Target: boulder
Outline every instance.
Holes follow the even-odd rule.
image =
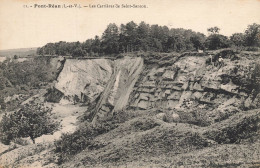
[[[221,83],[220,88],[228,92],[233,93],[238,93],[237,89],[238,87],[239,86],[235,85],[230,81],[230,82],[224,85],[222,84]]]
[[[142,109],[147,109],[148,108],[150,103],[149,102],[144,100],[140,100],[140,101],[137,106],[138,107]]]
[[[179,122],[180,120],[180,118],[178,114],[173,112],[171,115],[173,123],[174,122]]]
[[[175,107],[178,103],[178,101],[176,100],[167,100],[167,103],[166,108],[169,109],[174,109]]]
[[[162,76],[164,79],[174,79],[175,73],[175,72],[170,70],[166,70]]]
[[[193,86],[193,89],[197,91],[203,91],[203,90],[200,84],[196,82]]]
[[[154,117],[156,118],[163,121],[166,121],[167,118],[165,113],[159,113]]]

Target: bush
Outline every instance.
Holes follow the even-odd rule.
[[[1,95],[0,98],[0,109],[4,110],[5,108],[6,110],[6,105],[4,101],[4,99]]]
[[[49,88],[48,87],[47,92],[44,96],[45,97],[45,101],[56,103],[59,103],[61,99],[64,95],[62,92],[55,88]]]
[[[207,114],[207,111],[203,111],[195,110],[194,111],[188,112],[180,112],[178,113],[180,117],[180,122],[183,123],[187,123],[203,127],[211,125],[212,121],[210,119]]]
[[[240,122],[235,125],[226,127],[220,130],[215,130],[209,131],[205,133],[206,137],[215,141],[219,143],[219,144],[224,143],[239,143],[242,139],[246,139],[251,137],[257,133],[259,129],[259,123],[260,119],[259,116],[248,116],[250,117],[246,117]]]
[[[93,140],[96,136],[106,133],[118,127],[119,124],[126,121],[128,117],[124,115],[124,111],[122,111],[105,120],[103,120],[93,126],[93,124],[89,122],[82,123],[78,130],[71,134],[63,134],[60,140],[56,141],[55,144],[55,152],[59,154],[59,164],[66,161],[72,156],[78,153],[87,148],[92,149],[99,148],[100,145],[95,143]]]
[[[259,47],[245,47],[245,50],[248,51],[259,51],[260,49]]]
[[[52,120],[50,115],[51,109],[47,108],[46,108],[42,105],[34,104],[28,105],[27,103],[26,105],[16,112],[9,114],[5,114],[2,119],[0,123],[0,141],[5,144],[9,145],[11,141],[17,138],[21,138],[30,137],[34,143],[35,138],[36,138],[44,134],[52,133],[57,129],[58,125],[58,123]]]
[[[132,123],[131,126],[135,131],[144,131],[149,130],[157,126],[160,126],[160,124],[155,121],[155,120],[147,118],[148,119],[144,118],[142,120],[138,120]]]

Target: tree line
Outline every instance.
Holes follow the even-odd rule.
[[[229,37],[219,34],[220,29],[217,27],[208,28],[209,35],[207,36],[202,33],[196,32],[189,29],[177,28],[168,28],[167,26],[151,25],[142,22],[138,25],[132,21],[128,23],[118,26],[114,23],[109,24],[103,33],[101,37],[97,36],[93,39],[88,39],[84,42],[68,42],[62,41],[55,43],[49,43],[40,48],[37,49],[37,55],[52,55],[85,56],[99,56],[111,54],[116,54],[137,51],[171,52],[175,51],[176,52],[208,49],[212,50],[234,46],[243,47],[260,47],[260,25],[255,23],[248,26],[244,33],[234,33]]]

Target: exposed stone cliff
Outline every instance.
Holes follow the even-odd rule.
[[[216,120],[222,117],[226,117],[242,109],[249,108],[257,108],[259,105],[259,85],[255,79],[260,75],[255,72],[255,70],[259,65],[259,56],[250,56],[246,53],[236,53],[231,50],[224,50],[219,52],[206,54],[203,56],[194,56],[194,54],[190,54],[186,56],[176,56],[176,61],[171,64],[164,66],[155,65],[148,69],[143,74],[145,75],[142,80],[138,81],[134,89],[131,100],[128,104],[132,107],[141,109],[160,108],[164,110],[181,111],[187,112],[196,110],[207,111],[208,117]],[[224,60],[223,59],[222,65],[218,60],[218,56],[222,56]]]
[[[67,59],[64,66],[59,76],[55,85],[55,88],[59,90],[64,93],[64,98],[60,101],[67,102],[73,102],[73,100],[82,102],[87,101],[91,102],[96,99],[99,95],[104,89],[106,85],[112,74],[113,69],[113,65],[110,60],[102,59],[87,60]]]
[[[107,116],[111,112],[120,110],[127,106],[131,108],[146,109],[154,108],[173,111],[183,111],[187,112],[196,110],[207,111],[207,116],[213,120],[225,118],[242,109],[256,108],[260,105],[259,100],[259,90],[256,81],[259,75],[254,70],[258,68],[259,55],[245,52],[238,53],[231,50],[225,50],[212,53],[204,53],[199,55],[195,53],[189,53],[163,58],[163,61],[143,63],[142,57],[125,57],[117,60],[99,59],[80,60],[72,59],[66,60],[65,64],[58,78],[55,88],[64,93],[64,97],[60,102],[82,102],[89,103],[93,105],[91,118],[98,118]],[[223,62],[219,62],[220,55],[224,58]]]
[[[63,98],[59,103],[76,103],[78,102],[90,104],[94,104],[95,106],[93,113],[103,116],[107,113],[116,110],[120,110],[127,105],[129,96],[141,72],[143,65],[143,59],[139,57],[135,58],[126,57],[122,59],[118,59],[114,61],[106,59],[94,59],[82,60],[70,59],[66,60],[64,67],[59,76],[55,85],[55,88],[62,92],[64,94]]]

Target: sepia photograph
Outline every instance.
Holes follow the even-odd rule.
[[[237,168],[260,168],[260,0],[0,0],[0,168]]]

